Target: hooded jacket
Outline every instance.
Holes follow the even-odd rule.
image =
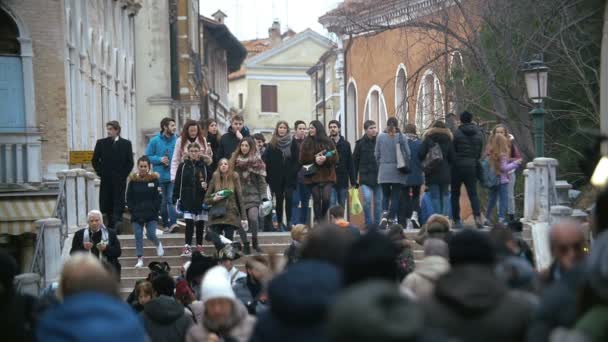
[[[455,130],[453,144],[454,144],[455,158],[453,166],[457,172],[460,171],[469,174],[473,177],[476,177],[477,164],[482,155],[483,149],[483,139],[481,131],[477,125],[472,123],[466,123],[461,125]]]
[[[142,316],[145,328],[152,342],[160,342],[183,341],[189,328],[193,323],[192,319],[185,314],[184,307],[173,298],[162,295],[144,305]]]
[[[161,203],[161,197],[159,191],[159,175],[153,172],[141,177],[137,172],[130,175],[126,195],[127,206],[132,214],[131,221],[133,222],[137,222],[141,224],[151,221],[157,221],[159,215]]]
[[[171,181],[171,164],[177,139],[177,136],[174,134],[168,137],[161,133],[159,133],[151,139],[146,148],[145,154],[151,161],[154,171],[158,173],[160,177],[160,182],[167,182]],[[169,165],[162,164],[161,159],[165,156],[169,158]]]
[[[202,211],[202,206],[206,192],[202,187],[201,182],[209,183],[211,177],[207,165],[199,160],[192,160],[187,158],[178,167],[176,175],[172,201],[175,203],[180,199],[180,210],[196,213]]]
[[[534,313],[533,305],[523,297],[509,290],[494,274],[494,268],[487,266],[469,264],[454,267],[451,271],[439,278],[436,284],[433,296],[422,302],[422,306],[425,311],[426,321],[431,328],[442,329],[448,335],[463,341],[474,342],[502,342],[523,341],[531,318]]]
[[[370,138],[365,134],[356,142],[352,158],[353,158],[354,170],[355,176],[359,175],[359,183],[365,185],[372,187],[376,187],[378,184],[378,165],[374,153],[375,151],[376,137]]]
[[[232,154],[235,150],[240,140],[237,137],[235,131],[234,133],[231,125],[226,134],[222,135],[219,145],[218,150],[218,161],[223,158],[230,159]],[[247,126],[242,126],[241,133],[244,138],[250,135],[250,132]]]
[[[440,145],[443,155],[443,159],[440,165],[430,172],[425,172],[425,180],[427,185],[449,185],[451,182],[451,166],[454,161],[454,152],[453,137],[451,131],[446,128],[440,128],[434,127],[425,132],[418,156],[420,161],[424,161],[429,150],[435,143]]]
[[[338,162],[336,165],[336,188],[349,188],[349,178],[350,180],[350,185],[353,185],[357,183],[353,162],[352,152],[350,143],[342,136],[339,136],[339,139],[337,143],[335,143],[336,149],[340,157]]]
[[[415,270],[406,277],[401,284],[402,288],[407,288],[415,294],[417,298],[429,298],[433,292],[435,285],[435,283],[439,277],[449,271],[450,266],[447,260],[440,256],[428,256],[421,260],[416,266]]]

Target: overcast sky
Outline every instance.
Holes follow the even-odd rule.
[[[337,6],[342,1],[336,0],[202,0],[200,7],[200,14],[209,17],[220,8],[227,15],[226,24],[233,34],[240,40],[246,40],[258,38],[264,38],[268,36],[268,29],[274,19],[279,19],[283,33],[288,27],[297,32],[310,28],[324,35],[328,34],[318,22],[318,17]]]

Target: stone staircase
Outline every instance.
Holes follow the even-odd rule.
[[[122,255],[119,260],[122,266],[121,279],[121,294],[125,299],[133,289],[137,280],[146,278],[149,272],[147,265],[153,261],[166,261],[171,266],[171,276],[178,276],[180,267],[190,259],[181,257],[181,250],[184,244],[184,237],[183,233],[178,233],[174,234],[168,234],[158,235],[163,245],[165,253],[163,257],[156,257],[156,247],[148,240],[144,238],[144,263],[146,267],[142,268],[138,268],[132,267],[137,263],[137,258],[135,248],[135,240],[133,235],[118,235],[122,249]],[[259,233],[260,248],[264,251],[265,255],[272,253],[281,256],[290,243],[291,239],[290,234],[286,232],[278,233]],[[204,240],[204,253],[207,255],[213,255],[215,249],[213,245]],[[235,261],[235,266],[244,272],[247,255]],[[421,246],[415,244],[414,249],[414,255],[416,260],[423,258],[423,251]],[[406,231],[406,234],[412,241],[418,232],[418,230]],[[239,241],[238,234],[234,240]]]

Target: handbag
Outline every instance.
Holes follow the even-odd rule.
[[[302,172],[303,176],[308,177],[312,177],[318,170],[317,165],[314,163],[310,163],[312,164],[308,164],[302,165]]]
[[[402,143],[402,134],[398,132],[398,141],[396,144],[396,151],[397,169],[402,173],[407,174],[411,172],[409,166],[406,161],[403,151],[401,147]]]
[[[209,217],[212,219],[219,219],[225,217],[227,212],[226,207],[222,206],[212,206],[209,211]]]
[[[259,216],[264,217],[268,215],[272,212],[273,205],[272,200],[272,195],[269,187],[267,184],[266,191],[266,195],[260,204],[259,209]]]

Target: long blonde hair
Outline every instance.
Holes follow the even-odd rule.
[[[501,172],[500,166],[501,160],[503,154],[508,157],[510,154],[509,140],[501,134],[496,134],[491,137],[490,144],[490,164],[495,170],[496,174],[500,174]]]
[[[235,190],[234,171],[233,167],[227,158],[223,158],[218,161],[217,169],[213,172],[212,180],[215,189],[211,189],[214,191],[225,189]],[[220,166],[222,162],[226,162],[228,166],[228,171],[223,175],[220,170]]]

